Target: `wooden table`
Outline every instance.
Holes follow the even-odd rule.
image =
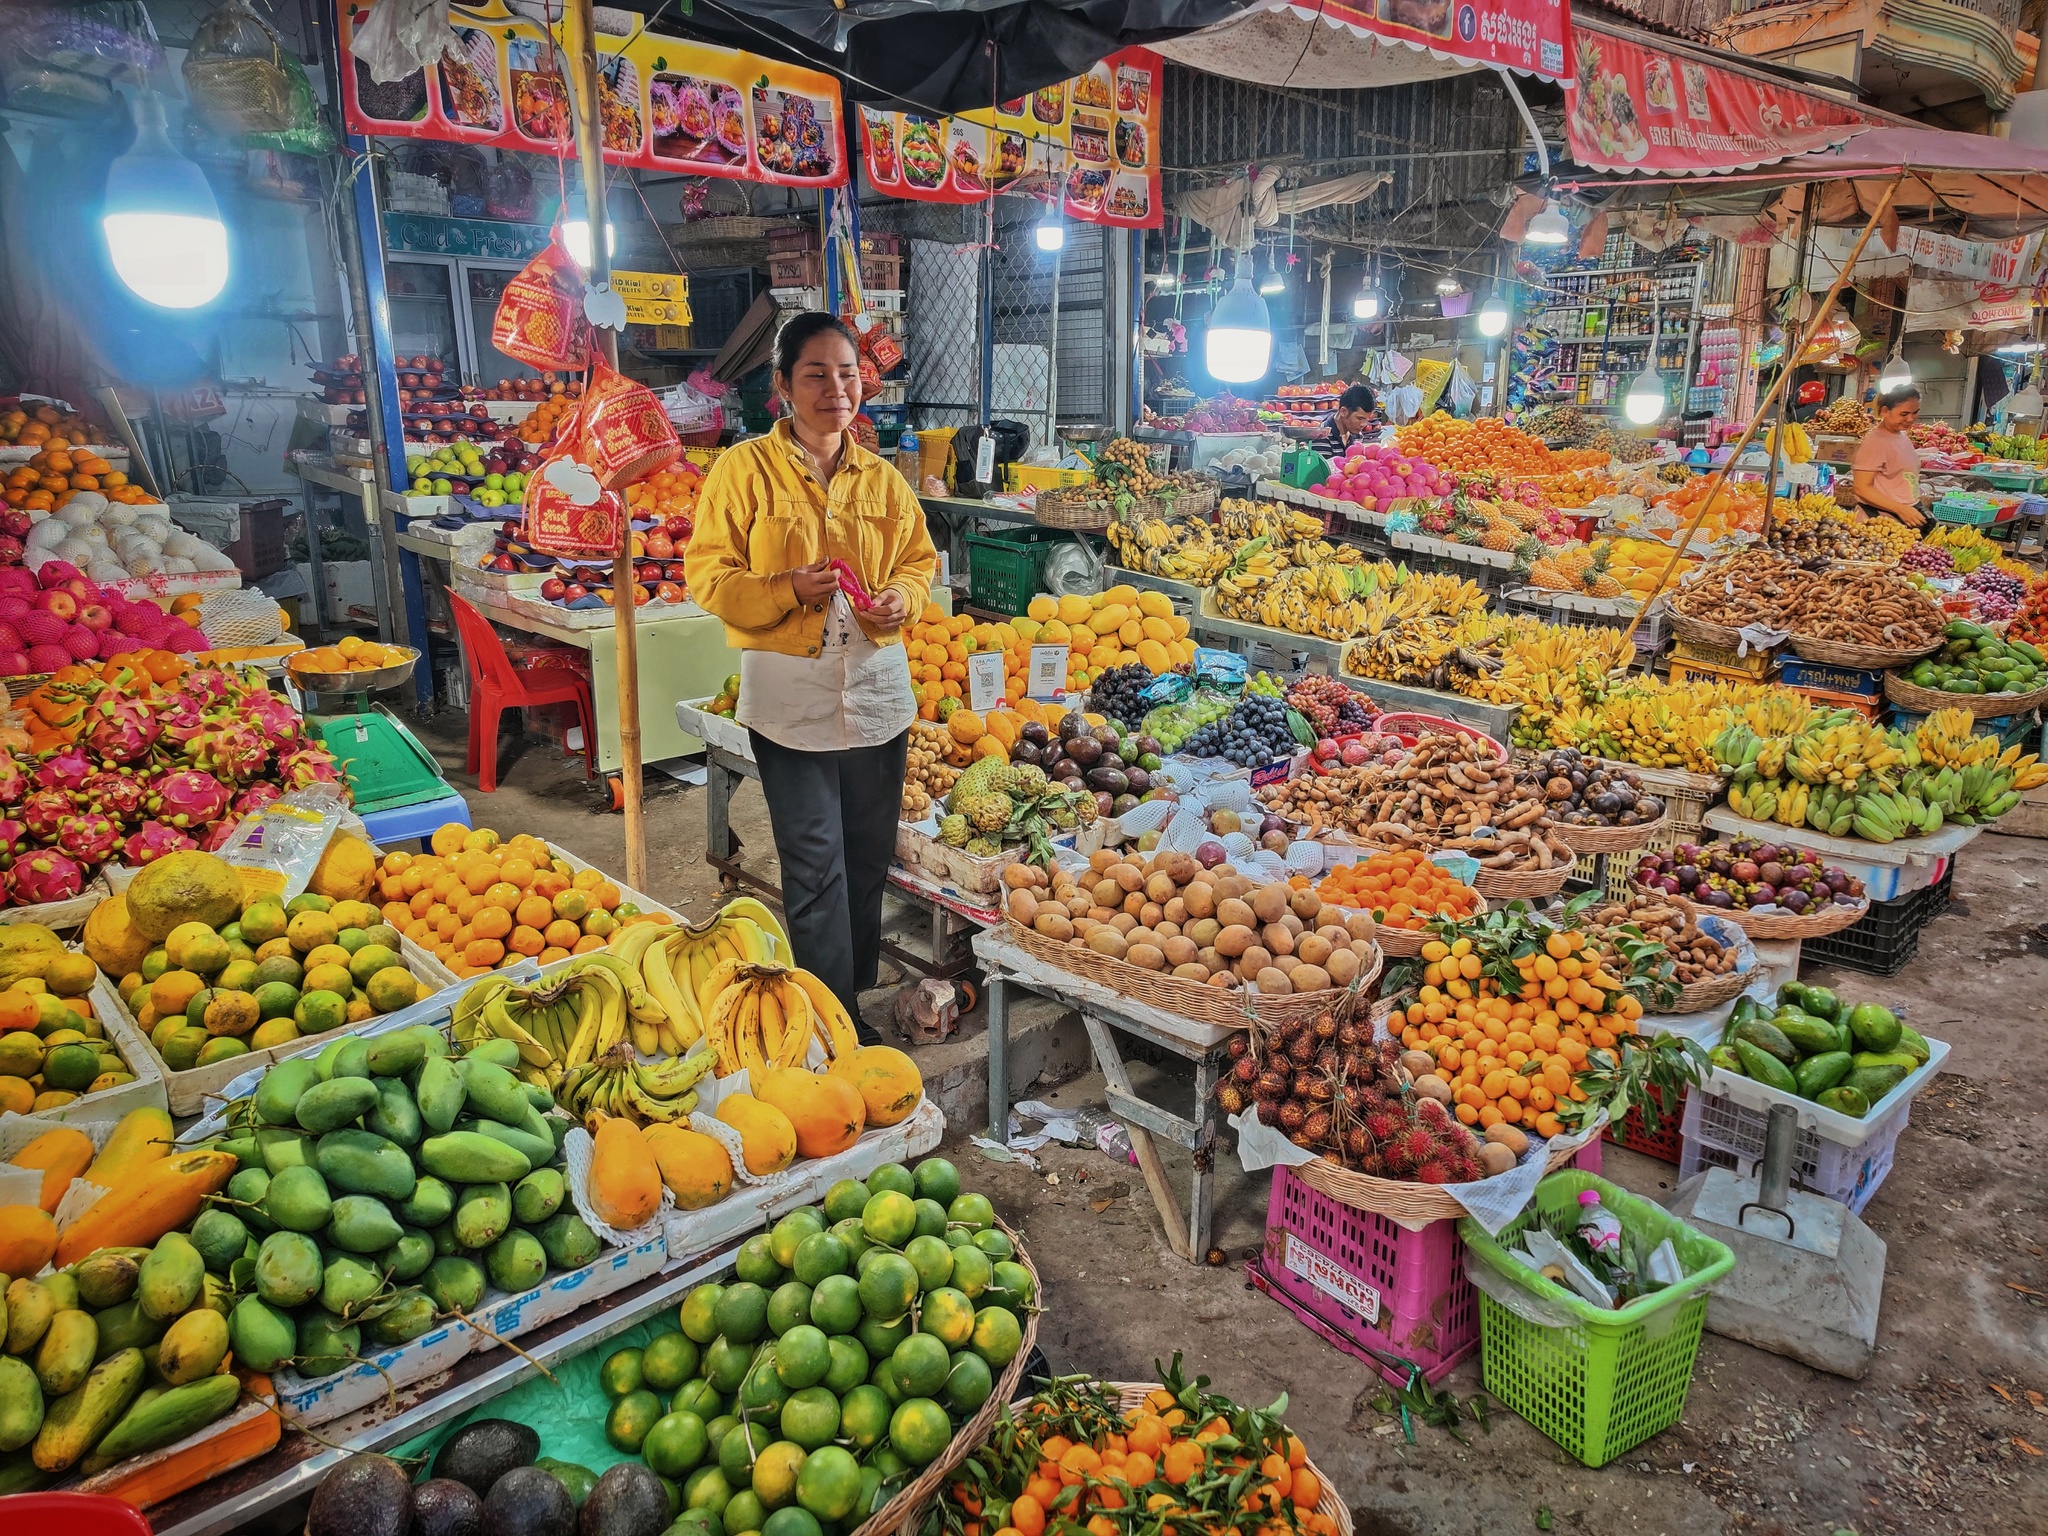
[[[1012,942],[996,927],[978,936],[973,945],[985,971],[989,1022],[989,1137],[1007,1144],[1009,1100],[1007,1059],[1009,990],[1017,986],[1064,1003],[1081,1014],[1097,1064],[1106,1078],[1108,1107],[1127,1127],[1141,1171],[1175,1253],[1200,1264],[1210,1244],[1214,1193],[1213,1160],[1221,1116],[1212,1091],[1228,1064],[1224,1048],[1236,1029],[1192,1020],[1130,1002],[1107,987],[1044,963]],[[1136,1095],[1116,1040],[1119,1031],[1194,1063],[1193,1113],[1183,1116]],[[1185,1216],[1152,1138],[1160,1135],[1190,1151],[1192,1162],[1188,1207]]]

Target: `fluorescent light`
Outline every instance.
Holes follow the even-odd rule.
[[[2013,356],[2036,354],[2048,349],[2048,342],[2033,340],[2005,344],[1993,349],[1997,354]]]
[[[1064,224],[1056,208],[1048,208],[1044,217],[1035,229],[1035,240],[1037,249],[1042,252],[1051,253],[1063,250],[1065,242]]]
[[[1553,199],[1546,201],[1544,208],[1529,220],[1523,235],[1524,243],[1551,246],[1564,245],[1570,236],[1570,227],[1557,202]]]
[[[1656,368],[1647,368],[1632,381],[1624,401],[1624,411],[1628,419],[1636,425],[1649,425],[1659,420],[1664,414],[1668,404],[1666,386]]]
[[[227,235],[213,194],[201,170],[170,144],[162,102],[154,91],[144,91],[135,103],[136,131],[131,148],[109,166],[101,225],[114,269],[126,286],[145,302],[168,309],[193,309],[209,303],[224,290],[231,269]]]
[[[1910,385],[1913,381],[1911,370],[1900,352],[1895,350],[1881,371],[1877,383],[1877,389],[1880,395],[1893,389]]]
[[[1508,328],[1510,317],[1506,303],[1497,295],[1488,297],[1476,316],[1476,326],[1482,336],[1492,338],[1500,337]]]
[[[1262,378],[1269,369],[1272,341],[1270,318],[1265,302],[1254,290],[1248,274],[1241,265],[1234,284],[1216,303],[1210,315],[1206,343],[1206,367],[1213,378],[1225,383],[1248,383]]]
[[[1370,321],[1377,319],[1386,309],[1385,296],[1369,273],[1363,281],[1360,291],[1353,301],[1352,312],[1355,320]]]

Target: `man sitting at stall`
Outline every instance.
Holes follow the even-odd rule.
[[[1378,403],[1374,393],[1366,384],[1356,384],[1347,388],[1340,397],[1336,410],[1326,425],[1324,435],[1310,444],[1316,452],[1329,456],[1339,453],[1353,441],[1377,433],[1381,425],[1378,414]]]

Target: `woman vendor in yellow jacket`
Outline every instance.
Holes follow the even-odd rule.
[[[773,353],[774,384],[793,413],[764,436],[741,443],[718,458],[702,487],[686,562],[690,595],[725,623],[729,644],[742,651],[737,719],[749,732],[777,847],[785,909],[796,963],[820,977],[848,1009],[865,1043],[880,1039],[861,1017],[858,995],[878,982],[883,891],[894,848],[915,699],[900,627],[927,603],[938,558],[913,488],[894,467],[856,443],[848,430],[862,399],[856,340],[845,324],[823,313],[804,313],[784,323]],[[864,609],[842,589],[834,559],[850,567],[869,601]]]

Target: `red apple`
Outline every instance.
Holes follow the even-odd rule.
[[[540,592],[543,599],[549,601],[561,601],[569,585],[559,578],[549,576],[541,585]]]
[[[648,587],[636,583],[633,588],[634,598],[634,603],[636,607],[644,605],[651,600],[652,592]]]
[[[90,602],[81,605],[77,612],[76,622],[88,629],[97,632],[102,632],[110,627],[113,621],[113,614],[104,604],[97,602]]]
[[[575,602],[588,595],[588,588],[579,583],[571,582],[566,585],[561,595],[562,602]]]
[[[670,561],[663,566],[663,576],[668,580],[674,582],[682,582],[686,580],[686,567],[681,561]]]
[[[50,613],[55,617],[68,623],[75,619],[78,609],[77,600],[72,593],[62,588],[40,591],[32,601],[32,606]]]
[[[674,542],[667,533],[658,528],[645,535],[645,553],[653,559],[666,560],[675,554]]]

